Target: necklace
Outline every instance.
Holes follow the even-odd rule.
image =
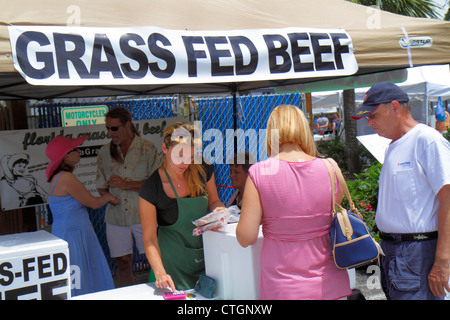
[[[181,183],[177,181],[173,180],[174,185],[178,185],[177,186],[179,189],[181,187]]]
[[[181,188],[181,182],[180,184],[177,180],[176,182],[174,178],[172,178],[171,181],[173,181],[174,185],[176,184],[178,188]],[[168,177],[170,180],[169,176],[168,174]]]
[[[179,188],[181,188],[181,183],[180,183],[177,181],[174,180],[172,181],[174,185],[175,185]]]

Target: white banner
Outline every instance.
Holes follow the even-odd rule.
[[[2,131],[0,137],[0,198],[2,210],[6,210],[39,205],[47,202],[49,185],[46,180],[45,171],[50,161],[45,154],[45,150],[49,141],[59,134],[72,138],[83,136],[89,137],[81,147],[81,159],[74,172],[77,177],[91,193],[97,195],[95,182],[96,174],[96,156],[99,148],[110,141],[104,125],[95,125],[93,126],[73,126],[75,127]],[[182,117],[176,117],[162,119],[133,121],[141,136],[154,144],[161,154],[161,149],[163,129],[174,122],[186,120]]]
[[[351,38],[343,29],[321,29],[301,28],[206,31],[171,30],[154,27],[114,28],[39,26],[8,26],[14,65],[28,83],[35,85],[81,85],[170,84],[259,81],[296,78],[322,77],[352,75],[358,70]]]

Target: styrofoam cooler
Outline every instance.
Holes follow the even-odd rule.
[[[69,251],[67,242],[45,231],[41,231],[20,233],[0,236],[0,300],[28,300],[35,299],[39,300],[56,299],[69,299],[71,295],[70,266]]]
[[[236,231],[237,223],[228,224],[225,231],[208,231],[203,234],[203,240],[205,259],[205,268],[206,274],[216,280],[217,288],[217,296],[224,299],[237,300],[255,300],[259,299],[260,274],[260,254],[262,246],[263,238],[261,230],[256,243],[246,248],[241,247],[236,238]]]
[[[262,247],[263,239],[261,228],[256,243],[246,248],[241,247],[236,238],[236,231],[237,223],[228,224],[225,231],[208,231],[203,234],[203,241],[205,260],[205,274],[216,280],[217,290],[217,296],[223,299],[234,300],[255,300],[259,299],[260,285],[260,255]],[[353,290],[356,284],[355,269],[348,270],[350,281],[350,286]]]

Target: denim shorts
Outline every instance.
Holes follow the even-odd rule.
[[[440,298],[435,297],[430,290],[428,286],[428,275],[434,263],[437,242],[437,238],[432,240],[418,241],[400,241],[402,240],[389,241],[381,240],[381,246],[384,252],[385,256],[381,256],[381,282],[383,290],[388,300],[440,300]]]

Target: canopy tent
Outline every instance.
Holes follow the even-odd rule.
[[[449,65],[437,65],[435,66],[427,66],[412,68],[408,68],[408,77],[405,82],[398,84],[410,97],[410,99],[424,99],[420,97],[426,97],[426,100],[431,101],[437,101],[440,96],[444,100],[450,99],[450,72]]]
[[[407,79],[403,82],[395,83],[406,92],[412,101],[435,102],[440,97],[444,100],[450,100],[450,72],[449,65],[439,65],[415,67],[407,69]],[[343,105],[342,104],[342,91],[323,91],[323,92],[312,93],[312,103],[314,108],[329,108]],[[370,87],[364,87],[355,89],[355,103],[361,104],[365,97],[365,93]]]
[[[434,112],[432,107],[435,107],[439,96],[443,101],[450,100],[450,69],[448,64],[443,65],[435,65],[415,67],[407,69],[407,77],[404,82],[395,83],[400,87],[408,94],[410,101],[412,116],[419,121],[434,126]],[[343,104],[343,98],[342,91],[325,91],[312,93],[312,105],[317,113],[324,110],[331,110],[335,107],[341,108]],[[369,87],[355,88],[355,103],[359,105],[363,102],[366,93]],[[373,129],[369,127],[365,121],[358,121],[357,124],[358,135],[374,133]]]
[[[8,30],[8,26],[32,25],[37,26],[54,26],[79,25],[83,27],[124,27],[155,26],[171,30],[219,30],[272,29],[293,27],[343,29],[349,34],[353,42],[353,49],[359,68],[357,74],[363,74],[392,69],[404,68],[413,65],[441,64],[450,62],[448,51],[450,47],[450,23],[437,20],[405,17],[340,0],[216,0],[212,1],[192,0],[136,0],[129,2],[118,0],[103,1],[97,0],[64,0],[56,1],[44,0],[38,1],[16,0],[3,2],[0,14],[0,99],[39,99],[61,97],[156,94],[226,92],[244,91],[258,88],[309,82],[313,82],[320,79],[315,77],[301,78],[290,78],[266,81],[265,80],[236,82],[181,84],[174,83],[169,85],[147,84],[138,85],[66,86],[38,86],[28,84],[14,68]]]

